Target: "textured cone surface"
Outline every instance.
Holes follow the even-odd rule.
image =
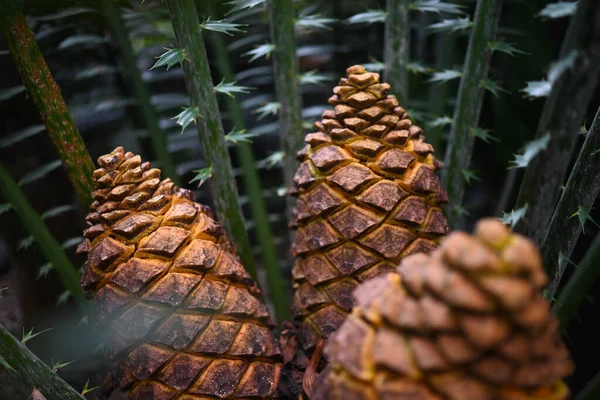
[[[117,148],[112,153],[99,158],[100,168],[93,173],[98,188],[93,194],[95,201],[87,218],[90,227],[83,233],[86,238],[78,250],[89,253],[81,281],[84,288],[95,295],[96,317],[99,327],[106,331],[105,349],[108,358],[119,360],[114,381],[120,389],[129,391],[129,399],[180,400],[219,398],[271,398],[276,396],[281,366],[279,346],[271,331],[272,322],[255,283],[244,270],[222,228],[213,218],[209,209],[194,202],[190,191],[179,189],[168,179],[160,181],[160,171],[141,161],[140,157]]]
[[[432,255],[417,254],[403,260],[397,273],[391,273],[361,285],[354,293],[357,306],[328,344],[325,351],[331,363],[319,377],[313,400],[370,399],[450,400],[560,400],[568,398],[568,390],[561,380],[572,372],[572,363],[559,335],[558,322],[540,292],[546,282],[538,252],[530,241],[511,232],[497,220],[485,219],[478,223],[474,237],[460,232],[451,234]]]
[[[448,231],[447,223],[440,207],[447,202],[447,196],[434,172],[439,164],[434,157],[432,145],[423,142],[422,129],[412,123],[393,95],[389,95],[390,85],[379,82],[379,74],[367,72],[359,65],[347,69],[347,78],[342,78],[329,101],[335,109],[325,111],[314,127],[317,131],[306,136],[307,146],[298,153],[301,163],[295,177],[292,192],[298,195],[292,227],[297,228],[296,238],[291,250],[296,259],[293,272],[295,290],[293,310],[297,322],[302,347],[310,353],[321,336],[326,338],[339,327],[353,306],[352,291],[361,282],[394,269],[401,258],[417,252],[430,252]]]

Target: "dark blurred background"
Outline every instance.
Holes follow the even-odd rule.
[[[26,0],[21,2],[29,23],[93,159],[121,145],[151,161],[155,158],[130,81],[123,76],[124,58],[100,5],[104,1]],[[548,2],[543,0],[505,0],[498,40],[512,44],[524,54],[494,54],[489,76],[506,91],[486,93],[479,125],[500,140],[487,143],[477,139],[472,166],[481,181],[473,181],[463,202],[468,214],[467,230],[480,216],[499,216],[512,210],[515,194],[503,190],[509,162],[526,142],[533,139],[545,98],[527,99],[521,91],[528,81],[540,81],[557,57],[570,18],[545,19],[535,16]],[[13,212],[0,213],[0,287],[11,287],[0,299],[0,322],[20,338],[23,329],[53,329],[26,343],[45,363],[77,361],[57,371],[78,390],[90,379],[90,387],[98,385],[108,365],[103,356],[100,340],[94,333],[93,322],[77,318],[74,303],[63,294],[63,288]],[[63,169],[55,162],[59,158],[41,124],[39,115],[25,92],[10,93],[22,82],[4,43],[0,43],[0,142],[14,132],[28,130],[29,136],[0,149],[0,160],[15,180],[42,167],[44,174],[21,188],[39,213],[64,205],[63,213],[44,221],[78,268],[85,260],[73,254],[84,227],[85,214]],[[302,73],[316,70],[323,82],[301,84],[307,130],[326,107],[333,86],[351,64],[367,64],[376,69],[383,57],[383,23],[351,24],[344,21],[365,10],[384,8],[386,2],[370,1],[296,1],[297,11],[336,19],[329,30],[297,28],[299,66]],[[223,35],[238,84],[255,88],[251,93],[236,95],[243,104],[248,130],[258,135],[252,140],[282,266],[288,278],[290,269],[282,189],[284,184],[280,167],[267,162],[279,149],[277,117],[270,114],[261,119],[257,108],[275,101],[271,59],[260,58],[250,63],[246,52],[269,41],[267,12],[261,6],[229,15],[229,21],[246,24],[245,32],[230,36]],[[180,67],[150,69],[160,54],[175,44],[166,6],[159,1],[119,0],[124,23],[136,55],[139,72],[150,90],[151,102],[160,116],[160,126],[168,135],[170,149],[183,182],[190,182],[196,170],[205,167],[195,128],[190,127],[183,132],[173,119],[188,102]],[[411,17],[411,61],[416,62],[410,83],[410,101],[403,105],[427,133],[446,135],[449,127],[429,126],[436,118],[451,116],[459,79],[440,84],[427,82],[433,70],[462,69],[469,30],[436,34],[426,27],[445,18],[441,14],[412,12]],[[595,355],[600,353],[600,324],[598,320],[599,282],[588,301],[581,308],[578,321],[571,323],[565,333],[578,369],[568,382],[575,394],[599,370]],[[218,1],[197,1],[199,11],[212,20],[223,19],[232,6]],[[571,260],[576,265],[599,229],[589,222]],[[0,399],[25,399],[29,394],[21,393],[0,373]],[[210,204],[207,188],[192,183],[183,185],[194,190],[199,201]],[[587,113],[587,121],[592,121],[600,101],[597,89]],[[209,37],[220,33],[206,32],[209,57],[214,61],[214,47]],[[465,6],[464,11],[472,16],[475,1],[455,1]],[[226,133],[232,128],[220,95]],[[246,218],[250,213],[243,187],[239,185]],[[212,68],[214,83],[222,81],[216,68]],[[591,213],[596,222],[600,220],[597,206]],[[250,221],[248,227],[252,242],[256,240]],[[436,154],[443,159],[444,149],[438,147]],[[570,264],[563,281],[574,271]],[[583,142],[583,136],[574,133],[574,139]],[[237,158],[231,157],[238,174]]]

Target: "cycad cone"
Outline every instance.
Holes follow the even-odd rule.
[[[180,400],[219,398],[271,398],[276,395],[281,366],[279,346],[271,332],[272,323],[255,284],[239,262],[234,249],[220,225],[214,221],[209,209],[194,202],[190,191],[178,189],[169,179],[160,180],[160,171],[119,147],[109,154],[99,158],[100,168],[93,174],[98,188],[93,194],[95,201],[87,220],[90,227],[83,233],[86,238],[79,250],[89,252],[81,285],[95,295],[96,316],[100,328],[107,329],[105,347],[109,359],[120,359],[115,377],[118,388],[129,391],[129,399]]]
[[[390,85],[379,82],[379,74],[367,72],[362,66],[354,66],[347,69],[347,78],[342,78],[329,101],[335,109],[323,112],[321,121],[313,124],[317,132],[306,135],[307,146],[299,153],[301,164],[295,176],[293,192],[299,196],[292,226],[298,230],[291,250],[296,259],[293,272],[295,290],[294,311],[303,348],[310,353],[320,337],[326,337],[338,328],[353,306],[351,293],[359,283],[394,269],[401,258],[414,253],[431,251],[448,231],[447,223],[440,207],[448,200],[435,173],[438,163],[433,155],[433,147],[423,141],[422,129],[412,123],[393,95],[389,95]]]
[[[331,363],[316,382],[314,400],[381,399],[440,400],[560,400],[568,398],[568,390],[561,380],[572,372],[573,367],[559,335],[558,322],[540,292],[546,282],[538,252],[530,241],[511,232],[497,220],[485,219],[478,223],[473,237],[461,232],[452,233],[431,256],[420,254],[404,259],[396,273],[380,277],[362,285],[354,292],[357,307],[324,349]]]

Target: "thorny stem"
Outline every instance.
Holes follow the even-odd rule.
[[[554,83],[550,94],[544,105],[537,130],[537,138],[550,132],[550,140],[545,151],[532,160],[525,171],[517,199],[515,208],[528,204],[528,213],[525,219],[516,226],[516,230],[532,238],[536,244],[540,244],[547,229],[560,193],[559,189],[563,183],[577,142],[576,135],[582,122],[597,83],[600,70],[600,65],[597,61],[600,56],[600,3],[595,0],[581,0],[578,4],[576,14],[573,16],[560,52],[561,60],[574,50],[579,52],[575,63],[576,67],[564,72],[562,76]]]
[[[406,0],[387,0],[385,28],[384,69],[384,80],[388,82],[391,86],[393,94],[397,97],[400,104],[407,108],[409,87],[408,82],[409,79],[407,66],[410,56],[410,28],[409,9],[410,1]]]
[[[271,39],[274,44],[273,59],[275,86],[278,100],[281,104],[279,111],[279,127],[281,146],[284,153],[284,163],[283,168],[286,187],[290,187],[296,170],[299,164],[296,158],[296,153],[304,146],[304,131],[302,125],[302,100],[299,90],[299,79],[298,66],[294,33],[294,10],[292,0],[268,0],[270,20]],[[286,213],[288,222],[292,220],[291,214],[296,200],[286,193]]]
[[[541,248],[543,258],[546,271],[550,278],[550,285],[547,290],[549,295],[554,295],[557,290],[567,262],[559,259],[559,255],[562,254],[569,259],[582,230],[582,226],[578,218],[570,217],[580,208],[591,209],[600,191],[600,154],[598,150],[600,146],[600,108],[599,108],[561,196],[545,235]]]
[[[197,129],[204,157],[207,163],[212,169],[212,176],[210,182],[217,215],[236,245],[242,262],[251,276],[256,280],[256,272],[249,239],[245,228],[244,221],[235,184],[235,179],[227,148],[222,124],[210,71],[203,37],[194,0],[168,0],[167,2],[174,30],[179,48],[184,49],[189,60],[183,63],[183,67],[187,89],[191,102],[190,106],[197,107],[201,115],[197,120]]]
[[[480,82],[486,78],[491,60],[492,52],[488,47],[488,43],[494,39],[500,17],[500,12],[503,0],[478,0],[472,29],[457,98],[456,106],[453,118],[453,123],[446,150],[445,163],[447,167],[442,172],[442,183],[448,192],[449,204],[456,206],[461,205],[466,183],[461,171],[469,169],[475,137],[471,134],[473,129],[477,127],[484,95],[484,89]],[[450,225],[456,227],[460,217],[457,207],[448,207],[447,214]]]
[[[55,81],[27,23],[23,14],[19,11],[15,0],[0,0],[0,31],[11,54],[16,63],[23,82],[31,98],[37,109],[49,135],[61,158],[65,169],[81,201],[85,207],[89,207],[93,200],[91,195],[94,188],[92,177],[94,165],[82,138],[72,118],[62,97],[59,87]]]
[[[6,372],[12,375],[16,375],[18,383],[26,388],[29,393],[36,389],[47,399],[60,400],[84,400],[84,397],[63,380],[30,351],[26,346],[21,343],[14,337],[0,324],[0,355],[10,366],[12,370],[8,369]],[[5,369],[1,365],[0,368]]]

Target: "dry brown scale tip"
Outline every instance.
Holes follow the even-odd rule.
[[[357,305],[350,316],[329,342],[325,351],[331,363],[319,377],[312,400],[391,399],[432,400],[563,400],[568,398],[568,390],[562,380],[574,370],[568,352],[560,337],[557,320],[540,292],[546,283],[540,256],[532,242],[522,236],[510,233],[505,225],[494,219],[484,219],[478,223],[473,237],[461,232],[452,233],[432,255],[417,254],[403,260],[397,272],[379,277],[360,286],[354,294]]]
[[[322,120],[313,124],[316,132],[306,135],[307,146],[298,153],[301,164],[295,176],[292,192],[298,196],[292,227],[298,230],[291,250],[296,259],[293,272],[295,290],[293,312],[299,327],[301,346],[310,353],[320,337],[326,337],[336,330],[353,308],[351,293],[359,283],[393,270],[403,257],[419,252],[430,252],[449,230],[441,208],[447,201],[447,196],[434,172],[441,164],[434,158],[432,146],[424,141],[421,128],[413,124],[394,96],[389,94],[390,84],[379,82],[379,74],[367,72],[362,66],[354,66],[347,69],[347,77],[341,79],[329,101],[335,109],[323,112]]]
[[[209,209],[195,202],[191,192],[177,188],[169,179],[160,180],[160,170],[151,168],[149,163],[142,163],[141,158],[118,147],[113,152],[98,159],[100,168],[93,173],[98,188],[93,194],[95,201],[87,218],[89,228],[84,231],[85,240],[78,250],[89,253],[81,281],[83,287],[95,297],[96,320],[100,328],[106,331],[105,349],[108,359],[120,360],[113,380],[120,389],[129,391],[129,399],[184,400],[219,398],[277,398],[281,363],[279,344],[272,333],[273,323],[260,295],[260,290],[243,268],[224,230],[214,219]]]

